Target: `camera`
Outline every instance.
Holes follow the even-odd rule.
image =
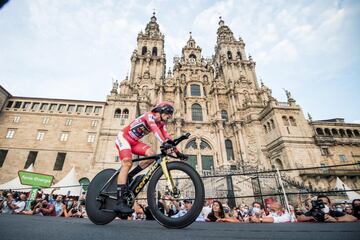
[[[2,196],[5,198],[6,198],[8,193],[10,192],[5,190],[2,192]]]
[[[325,213],[321,210],[326,207],[325,206],[325,205],[321,199],[317,199],[319,200],[313,200],[311,201],[312,207],[310,211],[308,211],[312,214],[310,215],[319,222],[324,222],[325,218]]]

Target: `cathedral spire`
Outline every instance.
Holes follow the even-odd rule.
[[[218,45],[220,42],[225,42],[227,43],[236,41],[236,40],[233,35],[233,33],[230,28],[226,25],[225,24],[225,23],[221,16],[218,18],[220,19],[219,23],[219,27],[217,31],[217,41]]]
[[[192,36],[192,32],[190,30],[189,35],[189,40],[187,41],[186,48],[196,48],[196,43]]]
[[[224,19],[223,21],[221,15],[219,18],[219,25],[220,27],[224,26]]]
[[[155,23],[157,19],[155,15],[156,15],[155,9],[153,9],[153,16],[151,17],[151,21],[155,21]]]
[[[155,15],[156,15],[155,11],[154,10],[152,17],[151,16],[150,20],[146,26],[145,30],[145,34],[149,36],[161,36],[160,30],[159,28],[159,24],[157,23],[157,19]]]

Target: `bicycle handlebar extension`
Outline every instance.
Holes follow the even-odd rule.
[[[161,145],[160,148],[162,153],[165,154],[166,154],[165,151],[175,147],[176,146],[181,142],[186,139],[188,139],[191,134],[190,133],[186,133],[177,138],[173,140],[168,140]]]

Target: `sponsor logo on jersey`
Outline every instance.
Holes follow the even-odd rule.
[[[148,120],[151,122],[155,122],[155,118],[156,119],[154,115],[153,114],[149,114],[148,116]]]

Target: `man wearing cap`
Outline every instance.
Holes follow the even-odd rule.
[[[189,199],[185,199],[183,202],[183,207],[180,207],[179,203],[175,201],[173,201],[173,202],[176,207],[178,212],[174,215],[170,217],[174,218],[178,218],[183,216],[191,209],[192,205],[192,201]]]

